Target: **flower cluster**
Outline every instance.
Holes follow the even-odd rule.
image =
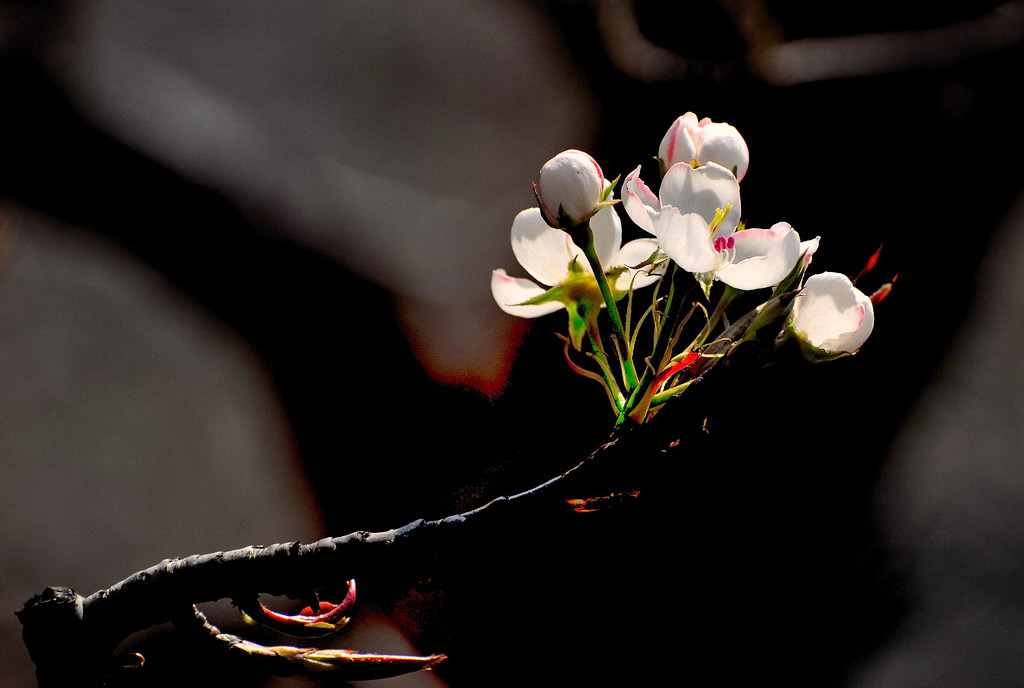
[[[627,175],[621,186],[621,206],[630,220],[650,236],[622,244],[622,224],[614,206],[620,203],[596,159],[575,149],[556,155],[542,167],[534,189],[539,206],[522,211],[512,224],[512,249],[519,263],[535,280],[511,277],[502,269],[492,271],[491,292],[502,311],[521,317],[537,317],[565,308],[570,316],[565,355],[573,369],[602,383],[620,423],[629,418],[641,423],[745,340],[772,341],[776,347],[794,339],[808,358],[818,361],[856,353],[873,330],[873,304],[887,288],[868,298],[844,275],[828,271],[804,279],[820,238],[803,240],[788,222],[776,222],[766,229],[747,228],[743,222],[740,186],[750,164],[746,142],[733,126],[687,113],[672,123],[658,147],[661,178],[656,194],[641,177],[641,165]],[[770,297],[730,325],[724,311],[741,293],[771,288]],[[655,344],[650,355],[635,359],[637,333],[646,321],[653,330]],[[634,291],[652,285],[656,286],[648,307],[635,319]],[[604,344],[598,316],[607,311],[618,371]],[[588,370],[571,360],[568,345],[582,352],[584,341],[597,370]],[[683,336],[693,313],[702,313],[692,338]],[[686,301],[685,292],[697,284],[704,300]],[[725,286],[712,307],[715,282]],[[620,312],[620,301],[625,301],[625,319]],[[712,338],[720,321],[727,324]]]

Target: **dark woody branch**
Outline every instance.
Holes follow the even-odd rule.
[[[66,587],[51,587],[29,600],[17,615],[23,626],[23,639],[36,666],[39,686],[101,686],[115,648],[131,634],[157,624],[179,620],[194,614],[193,605],[222,599],[253,600],[261,593],[309,600],[314,591],[342,580],[394,568],[400,560],[410,562],[444,548],[449,540],[466,537],[493,522],[522,512],[522,508],[542,500],[560,500],[564,506],[565,488],[584,466],[590,465],[624,439],[621,432],[568,470],[526,491],[494,499],[478,508],[437,520],[417,520],[399,528],[380,532],[360,531],[307,544],[297,542],[250,546],[235,550],[168,559],[84,598]]]

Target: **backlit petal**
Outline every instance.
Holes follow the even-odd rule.
[[[813,239],[800,242],[800,253],[805,256],[804,259],[806,264],[810,264],[813,255],[818,249],[820,242],[820,237],[816,237]]]
[[[614,207],[610,206],[602,209],[591,218],[590,225],[593,232],[596,251],[603,267],[608,268],[610,259],[621,246],[622,238],[622,228],[621,221]]]
[[[746,143],[736,128],[726,123],[710,123],[700,128],[701,143],[697,157],[703,163],[714,162],[731,171],[735,168],[737,181],[742,180],[747,170],[749,163],[749,153]]]
[[[773,286],[782,280],[792,269],[800,257],[800,240],[795,230],[787,223],[778,223],[770,229],[750,229],[733,234],[735,246],[730,256],[730,262],[717,270],[715,277],[737,289],[750,290]]]
[[[641,167],[639,166],[628,175],[623,184],[623,205],[628,216],[640,227],[650,233],[654,234],[654,217],[660,212],[661,206],[658,198],[639,177]]]
[[[693,213],[682,214],[676,207],[664,206],[657,219],[656,228],[659,244],[664,252],[682,268],[690,272],[699,273],[710,272],[719,265],[722,256],[714,248],[707,222],[699,214]]]
[[[695,133],[698,128],[697,116],[691,112],[676,119],[665,134],[659,147],[659,156],[664,170],[680,162],[688,163],[697,156],[698,149],[696,142],[700,138]]]
[[[733,233],[738,225],[741,215],[740,195],[738,182],[731,172],[723,167],[714,163],[710,163],[694,169],[688,164],[679,163],[672,167],[666,174],[663,180],[659,195],[662,206],[673,206],[679,209],[681,213],[697,213],[709,224],[714,218],[716,209],[724,210],[731,205],[731,209],[715,233],[715,237],[727,237]]]
[[[511,232],[511,240],[512,248],[517,260],[528,273],[543,284],[554,285],[563,281],[568,275],[568,264],[577,255],[581,265],[588,264],[581,250],[572,243],[567,232],[550,227],[543,218],[538,208],[529,208],[519,213],[514,220]]]
[[[536,305],[520,306],[516,305],[535,297],[547,291],[528,279],[509,277],[502,268],[492,271],[491,286],[492,294],[497,304],[504,312],[518,317],[531,318],[538,317],[558,310],[564,307],[561,302],[550,302]]]
[[[644,238],[629,242],[623,246],[611,260],[610,267],[624,266],[628,268],[642,264],[658,250],[658,240],[651,238]],[[616,288],[620,291],[626,291],[632,283],[633,288],[641,288],[656,282],[664,271],[664,263],[658,266],[645,266],[639,270],[629,269],[620,276],[616,283]],[[636,279],[632,278],[635,273]]]

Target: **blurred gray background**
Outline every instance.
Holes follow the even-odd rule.
[[[650,573],[648,559],[580,574],[522,545],[512,564],[500,546],[480,553],[479,570],[426,600],[371,589],[362,629],[341,640],[363,649],[463,650],[462,661],[434,674],[375,685],[523,685],[537,678],[652,685],[688,677],[707,686],[784,676],[792,686],[1017,686],[1024,682],[1024,374],[1016,342],[1024,335],[1024,207],[1019,116],[1009,96],[1020,79],[1024,9],[1020,3],[935,7],[925,2],[812,8],[749,0],[673,4],[618,0],[297,3],[158,0],[0,1],[0,83],[5,84],[0,172],[0,678],[6,686],[33,685],[14,610],[47,585],[68,585],[87,594],[166,557],[393,526],[547,478],[551,458],[586,451],[609,423],[597,392],[560,365],[552,334],[565,324],[556,315],[527,327],[494,307],[487,285],[491,268],[519,274],[507,240],[512,217],[533,202],[529,182],[548,157],[573,146],[593,152],[611,178],[655,155],[663,130],[687,109],[740,128],[753,153],[743,195],[753,226],[788,220],[805,236],[822,236],[815,265],[853,275],[880,243],[886,244],[869,290],[899,272],[895,291],[876,311],[876,332],[860,355],[831,366],[783,365],[731,411],[736,435],[764,436],[764,421],[749,419],[767,407],[800,455],[759,446],[758,463],[716,452],[714,501],[688,524],[722,549],[747,549],[758,582],[740,581],[738,556],[667,545],[665,572]],[[664,618],[644,633],[603,617],[590,595],[621,565],[634,581],[673,580],[669,571],[730,571],[711,595],[693,584],[661,595],[704,598],[663,632]],[[552,591],[536,593],[531,621],[500,618],[522,570],[549,572]],[[536,413],[579,393],[574,436],[530,425]],[[655,643],[664,654],[638,668],[609,649]],[[638,623],[656,611],[654,590],[620,612]],[[589,561],[618,551],[575,544]],[[518,641],[536,653],[504,664]]]

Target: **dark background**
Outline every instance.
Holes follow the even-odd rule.
[[[599,389],[565,369],[558,340],[562,317],[514,323],[489,301],[488,272],[499,265],[519,276],[506,239],[514,212],[532,203],[529,182],[545,159],[567,147],[586,148],[612,177],[649,161],[670,121],[687,110],[738,126],[752,153],[742,203],[749,226],[788,221],[805,237],[823,237],[813,268],[854,274],[882,243],[880,266],[862,284],[869,292],[898,273],[895,291],[876,311],[876,331],[857,357],[816,367],[787,354],[767,369],[741,368],[695,389],[651,427],[650,443],[620,458],[601,486],[641,490],[640,505],[583,517],[533,513],[377,581],[359,581],[367,603],[423,651],[451,655],[435,674],[453,686],[555,683],[732,685],[775,679],[794,685],[1020,685],[1022,473],[1019,463],[1021,294],[1019,73],[1024,10],[1017,4],[853,3],[810,7],[786,3],[510,2],[473,4],[311,3],[296,11],[227,1],[188,6],[110,2],[1,3],[0,213],[6,277],[0,284],[0,426],[5,474],[4,668],[16,686],[32,676],[10,611],[45,584],[67,584],[86,594],[167,556],[400,525],[418,517],[437,517],[540,483],[604,440],[612,421]],[[195,671],[197,659],[161,658],[156,638],[146,683]],[[354,172],[330,178],[328,160]]]

